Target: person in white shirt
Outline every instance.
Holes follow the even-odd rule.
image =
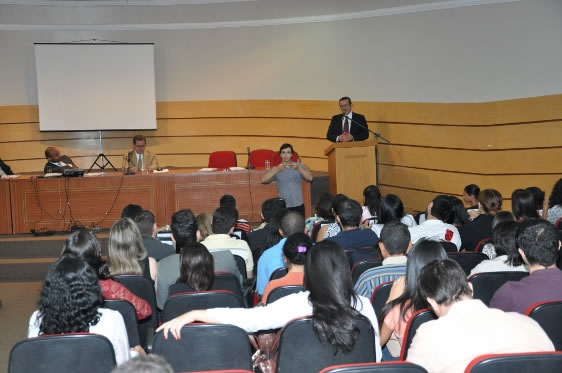
[[[424,323],[418,328],[407,354],[407,361],[423,366],[429,373],[462,373],[473,358],[486,354],[547,351],[554,351],[553,343],[536,321],[526,316],[513,312],[504,312],[498,309],[489,308],[479,300],[472,299],[472,286],[467,282],[465,273],[457,263],[448,259],[428,263],[422,270],[418,278],[418,288],[421,296],[427,301],[439,319]]]
[[[242,328],[248,332],[280,328],[293,319],[300,317],[311,316],[316,330],[321,339],[325,338],[339,350],[350,350],[355,340],[352,330],[355,318],[360,314],[369,319],[375,332],[376,361],[380,361],[381,355],[378,321],[368,299],[354,293],[347,259],[343,250],[338,244],[330,241],[322,241],[311,248],[305,260],[305,279],[304,284],[306,291],[287,296],[266,306],[248,309],[240,308],[219,308],[191,311],[161,325],[156,332],[163,330],[165,338],[170,332],[175,339],[181,338],[181,329],[184,325],[197,321],[210,323],[231,324]]]
[[[380,238],[381,232],[385,224],[394,221],[399,221],[409,227],[417,225],[414,217],[410,214],[405,214],[403,204],[399,196],[392,194],[388,194],[382,201],[380,205],[378,220],[376,224],[371,225],[371,228]]]
[[[461,247],[461,239],[458,229],[454,226],[445,222],[450,220],[454,213],[453,208],[448,197],[444,195],[438,195],[428,206],[426,216],[427,216],[426,220],[418,226],[410,227],[411,242],[415,244],[419,239],[424,238],[438,241],[453,242],[459,251]]]
[[[30,319],[28,330],[28,338],[35,337],[40,335],[87,332],[103,335],[111,341],[114,349],[117,365],[128,360],[131,354],[124,320],[119,312],[103,308],[103,300],[96,273],[84,260],[73,255],[66,254],[54,263],[48,273],[42,288],[39,303],[39,309],[33,313]]]

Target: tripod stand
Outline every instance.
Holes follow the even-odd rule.
[[[102,171],[109,165],[113,168],[114,171],[118,171],[117,170],[105,155],[103,152],[102,147],[102,132],[100,129],[99,134],[99,153],[97,157],[87,172],[90,173],[92,169],[95,165],[99,167]],[[97,162],[101,160],[101,164]]]

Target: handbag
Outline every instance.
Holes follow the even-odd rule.
[[[250,342],[256,351],[252,357],[253,367],[255,372],[268,373],[275,373],[276,369],[277,356],[279,344],[280,334],[281,330],[274,332],[269,331],[263,332],[259,332],[255,334],[250,334],[249,337]]]

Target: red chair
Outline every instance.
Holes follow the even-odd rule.
[[[271,168],[280,164],[282,160],[279,154],[279,152],[272,152],[271,161]],[[297,162],[299,158],[299,156],[297,152],[293,152],[292,158],[291,158],[293,162]]]
[[[232,167],[237,167],[237,162],[236,153],[232,151],[217,151],[213,152],[209,155],[208,168],[218,168],[222,169]]]
[[[273,151],[268,149],[255,149],[257,150],[252,150],[250,153],[249,159],[248,166],[253,166],[257,168],[265,168],[265,161],[271,161]]]

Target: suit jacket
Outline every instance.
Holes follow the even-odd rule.
[[[64,169],[74,168],[75,166],[71,158],[65,155],[62,155],[59,160],[63,162],[67,165],[62,167],[50,162],[50,161],[47,162],[44,167],[44,173],[62,173]]]
[[[160,167],[157,159],[156,155],[147,150],[145,150],[143,158],[143,166],[145,169],[150,168],[154,170]],[[124,156],[123,163],[124,168],[134,168],[132,167],[138,168],[137,157],[136,153],[133,149],[132,151],[130,151]]]
[[[367,121],[363,115],[357,113],[353,113],[352,118],[355,123],[350,121],[350,132],[354,139],[354,141],[361,141],[365,140],[369,138],[369,131],[357,124],[358,122],[368,128]],[[327,139],[333,142],[336,142],[337,137],[343,133],[342,128],[343,114],[339,114],[332,117],[330,125],[326,135]]]
[[[10,166],[5,163],[0,159],[0,167],[2,170],[6,175],[13,175],[13,173],[10,167]]]

